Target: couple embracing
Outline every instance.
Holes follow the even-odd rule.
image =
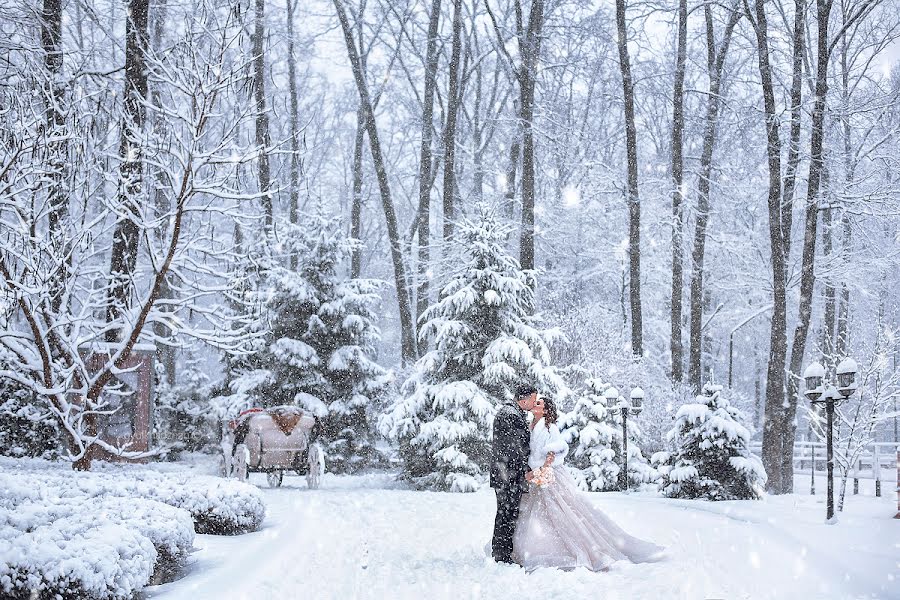
[[[592,506],[582,495],[574,479],[563,464],[569,449],[556,424],[558,414],[555,402],[548,398],[539,398],[534,387],[521,385],[514,398],[503,403],[494,418],[490,483],[496,494],[497,506],[492,543],[492,556],[498,562],[517,564],[531,570],[541,567],[568,569],[585,567],[593,571],[606,571],[614,561],[625,559],[635,562],[651,562],[662,558],[663,548],[628,535],[600,510]],[[526,417],[527,411],[533,416],[530,428]]]

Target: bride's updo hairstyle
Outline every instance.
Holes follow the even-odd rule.
[[[541,399],[543,399],[544,403],[544,418],[547,425],[554,424],[557,422],[558,416],[558,412],[557,407],[554,400],[550,398],[545,397]]]

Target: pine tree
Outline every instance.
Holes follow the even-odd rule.
[[[620,489],[618,478],[621,471],[623,423],[621,413],[608,405],[604,393],[610,386],[598,378],[587,378],[584,390],[571,411],[560,418],[560,429],[569,443],[572,455],[569,462],[579,473],[579,479],[584,489],[595,491],[607,491]],[[628,473],[629,485],[638,485],[655,481],[659,474],[649,464],[640,448],[641,431],[634,418],[629,418],[628,423]],[[616,406],[625,399],[619,397]]]
[[[585,489],[596,491],[615,489],[621,468],[616,459],[617,455],[614,443],[621,434],[621,429],[615,428],[603,394],[607,386],[601,379],[592,377],[586,380],[586,387],[578,399],[572,411],[560,417],[559,427],[564,437],[570,446],[570,456],[566,459],[572,468],[579,470]]]
[[[156,443],[166,448],[168,459],[175,460],[183,450],[191,452],[212,448],[216,442],[220,427],[213,410],[209,411],[209,401],[213,387],[208,374],[199,360],[189,353],[178,372],[178,382],[173,385],[168,382],[162,364],[156,363],[157,372],[156,399],[154,404],[153,437]]]
[[[743,424],[745,416],[721,395],[722,386],[706,384],[694,403],[684,405],[677,411],[675,427],[669,432],[669,438],[678,442],[677,450],[670,456],[666,457],[660,470],[663,475],[663,494],[675,498],[699,498],[711,500],[759,499],[767,479],[761,461],[749,450],[750,432]]]
[[[380,284],[373,280],[346,277],[344,273],[352,252],[352,244],[343,234],[338,221],[315,218],[301,226],[286,226],[285,250],[297,257],[297,267],[293,269],[274,263],[265,270],[263,281],[265,296],[262,318],[266,323],[263,350],[241,361],[243,374],[230,387],[250,393],[257,405],[298,405],[320,418],[320,439],[324,444],[329,470],[336,472],[352,472],[369,465],[376,457],[372,439],[372,403],[388,384],[389,374],[375,362],[376,348],[381,335],[375,324]]]
[[[534,316],[533,272],[522,270],[519,264],[504,248],[505,231],[489,217],[483,217],[480,223],[464,222],[455,236],[462,256],[457,263],[462,265],[440,292],[438,301],[424,313],[421,334],[434,347],[417,362],[413,373],[403,386],[401,395],[381,421],[382,432],[398,443],[405,477],[420,488],[463,492],[475,490],[484,478],[489,460],[492,419],[498,406],[519,383],[530,382],[546,393],[561,393],[566,386],[550,364],[549,346],[558,335],[557,331],[540,329],[540,319]]]

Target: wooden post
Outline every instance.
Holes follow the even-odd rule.
[[[896,490],[898,498],[898,510],[894,518],[900,519],[900,445],[897,448],[897,457],[896,459],[897,471]]]
[[[859,490],[859,475],[860,459],[858,456],[854,463],[852,468],[853,480],[853,494],[858,496]]]
[[[873,473],[875,480],[875,497],[881,497],[881,482],[880,459],[879,446],[876,442],[873,446]]]
[[[815,482],[816,460],[816,449],[815,444],[811,441],[811,466],[810,489],[810,495],[815,495]]]

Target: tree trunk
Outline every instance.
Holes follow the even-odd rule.
[[[447,117],[444,138],[443,200],[443,238],[445,243],[449,243],[452,238],[454,217],[455,166],[456,125],[460,98],[459,90],[460,86],[459,72],[460,68],[462,12],[461,0],[454,0],[454,14],[452,32],[452,47],[450,64],[448,96],[447,103]]]
[[[505,205],[508,218],[512,219],[515,211],[515,196],[516,190],[517,172],[521,151],[521,121],[517,120],[513,135],[513,139],[509,149],[509,160],[506,175]],[[520,111],[518,106],[519,102],[514,102],[514,114],[520,116]]]
[[[682,314],[683,292],[683,196],[683,141],[684,119],[684,83],[686,67],[687,7],[687,0],[679,0],[676,64],[674,85],[671,154],[672,194],[672,274],[671,297],[671,331],[670,346],[672,365],[672,380],[679,384],[683,378]]]
[[[351,28],[342,0],[333,0],[342,28],[350,62],[365,118],[370,148],[379,186],[385,217],[395,278],[396,289],[401,326],[401,355],[403,362],[407,363],[415,359],[417,350],[408,289],[396,218],[384,158],[382,153],[373,109],[359,54],[354,41]]]
[[[265,0],[255,0],[255,9],[254,32],[252,39],[253,65],[253,80],[256,109],[255,128],[255,142],[259,153],[258,164],[258,189],[260,194],[264,212],[264,223],[266,236],[273,234],[273,204],[270,191],[271,185],[269,150],[271,143],[270,138],[268,113],[266,101],[264,40],[265,34]]]
[[[543,23],[544,0],[532,0],[527,30],[519,30],[519,41],[522,57],[522,64],[518,75],[520,90],[520,122],[522,129],[522,212],[520,246],[520,263],[523,269],[532,270],[535,265],[534,247],[535,205],[535,150],[533,124],[536,72],[540,54],[540,41]]]
[[[295,5],[294,0],[286,0],[287,16],[288,58],[288,82],[290,102],[290,149],[291,147],[289,206],[288,216],[290,224],[296,224],[298,220],[300,175],[299,120],[298,95],[296,77],[296,61],[294,43],[294,15]],[[290,268],[294,271],[297,267],[297,256],[291,252],[290,261]]]
[[[65,293],[64,289],[69,269],[69,249],[67,245],[60,246],[59,242],[67,238],[61,232],[68,214],[68,195],[63,188],[67,170],[68,139],[63,106],[65,92],[62,82],[63,51],[62,42],[62,0],[44,0],[41,15],[41,40],[43,49],[46,80],[44,94],[46,102],[45,119],[45,132],[47,139],[47,195],[50,208],[48,215],[49,227],[49,240],[58,254],[64,257],[59,270],[53,279],[51,291],[51,308],[53,313],[59,313]]]
[[[353,169],[353,181],[351,213],[351,238],[357,241],[351,252],[351,278],[358,278],[361,274],[361,217],[363,200],[362,196],[363,174],[363,150],[366,127],[364,110],[360,106],[357,110],[357,126],[354,144]]]
[[[783,184],[782,211],[782,233],[784,246],[785,263],[786,267],[790,259],[793,209],[796,175],[800,160],[800,146],[802,107],[803,63],[803,57],[805,50],[806,0],[795,0],[794,26],[792,46],[792,80],[790,96],[791,108],[791,126],[786,169]]]
[[[836,322],[836,293],[831,276],[825,276],[823,284],[824,318],[820,338],[820,348],[822,356],[822,364],[826,367],[826,372],[830,372],[836,366],[834,341]],[[831,264],[833,257],[832,209],[828,207],[823,212],[822,234],[823,260],[827,265]],[[827,194],[828,187],[827,168],[823,174],[823,186]]]
[[[430,233],[430,198],[432,183],[432,162],[433,110],[439,54],[437,50],[437,42],[441,9],[441,0],[433,0],[430,14],[426,55],[426,65],[423,101],[419,177],[419,205],[418,240],[419,246],[418,255],[419,283],[417,293],[417,325],[429,305]],[[418,338],[418,350],[420,354],[426,350],[426,341]]]
[[[841,283],[841,290],[838,309],[836,353],[837,357],[845,357],[848,355],[849,343],[849,336],[850,292],[846,281]],[[844,212],[841,219],[842,227],[842,248],[843,260],[846,262],[852,247],[852,234],[849,216]]]
[[[781,493],[793,493],[793,449],[796,431],[795,417],[797,408],[801,371],[810,324],[815,281],[815,250],[818,233],[818,221],[819,195],[823,166],[823,151],[825,103],[828,91],[828,78],[829,48],[828,24],[832,0],[817,0],[817,17],[818,31],[815,94],[812,117],[811,152],[807,190],[805,229],[802,258],[799,314],[792,343],[788,384],[788,394],[785,404],[784,435],[782,453],[782,480]]]
[[[139,228],[138,224],[143,186],[143,133],[146,117],[145,103],[147,99],[148,88],[146,60],[149,0],[129,0],[127,13],[124,100],[124,110],[119,154],[120,158],[118,200],[123,214],[116,223],[111,254],[110,282],[106,315],[106,322],[113,325],[106,332],[106,340],[110,342],[118,341],[121,333],[118,323],[130,303],[130,294],[137,257]]]
[[[773,76],[770,61],[767,18],[765,12],[765,0],[755,0],[755,16],[748,11],[748,16],[753,23],[757,40],[758,62],[761,80],[767,138],[768,186],[768,199],[769,227],[773,290],[773,310],[770,334],[770,349],[767,367],[762,456],[763,465],[768,476],[767,489],[773,493],[781,493],[782,479],[783,411],[787,346],[785,261],[781,206],[781,148],[778,117],[775,104]]]
[[[164,322],[156,321],[153,325],[153,330],[156,337],[156,359],[163,365],[166,381],[170,386],[175,385],[177,380],[176,363],[176,350],[171,330]],[[156,229],[157,242],[164,245],[168,219],[162,215],[168,215],[172,208],[169,195],[165,191],[163,173],[158,169],[153,169],[153,194],[157,215],[166,224]],[[161,48],[167,13],[167,0],[160,0],[157,4],[154,13],[152,33],[150,47],[155,57]],[[165,130],[166,122],[161,112],[162,106],[158,82],[152,80],[149,84],[151,103],[154,109],[151,120],[155,139],[161,140]],[[159,295],[160,300],[171,300],[175,295],[172,283],[174,275],[170,273],[162,282]],[[170,305],[163,304],[160,308],[161,312],[172,313],[175,309]]]
[[[631,334],[632,356],[639,357],[643,356],[641,295],[640,288],[640,265],[641,257],[640,234],[640,203],[638,189],[638,172],[636,130],[634,106],[634,85],[632,79],[629,53],[627,44],[626,9],[625,0],[616,0],[617,39],[623,91],[627,163],[627,202],[629,209],[629,279],[631,322]]]
[[[849,119],[849,97],[850,93],[848,56],[849,52],[846,31],[841,34],[841,54],[840,58],[842,93],[842,108],[841,129],[843,136],[844,188],[849,191],[854,182],[855,174],[851,143],[851,127]],[[848,283],[844,279],[841,283],[841,291],[838,311],[837,326],[836,358],[847,356],[849,345],[849,327],[850,297]],[[842,263],[846,267],[850,258],[852,247],[852,234],[850,218],[847,212],[843,211],[841,216],[842,236]]]
[[[733,31],[740,17],[740,12],[736,10],[732,12],[727,23],[720,49],[716,49],[712,11],[710,5],[705,5],[705,11],[707,46],[707,67],[710,85],[708,97],[703,139],[703,145],[698,183],[697,213],[692,254],[692,270],[690,286],[690,346],[688,379],[695,392],[699,393],[702,386],[702,342],[705,246],[708,224],[713,158],[721,101],[721,81],[725,60]]]

